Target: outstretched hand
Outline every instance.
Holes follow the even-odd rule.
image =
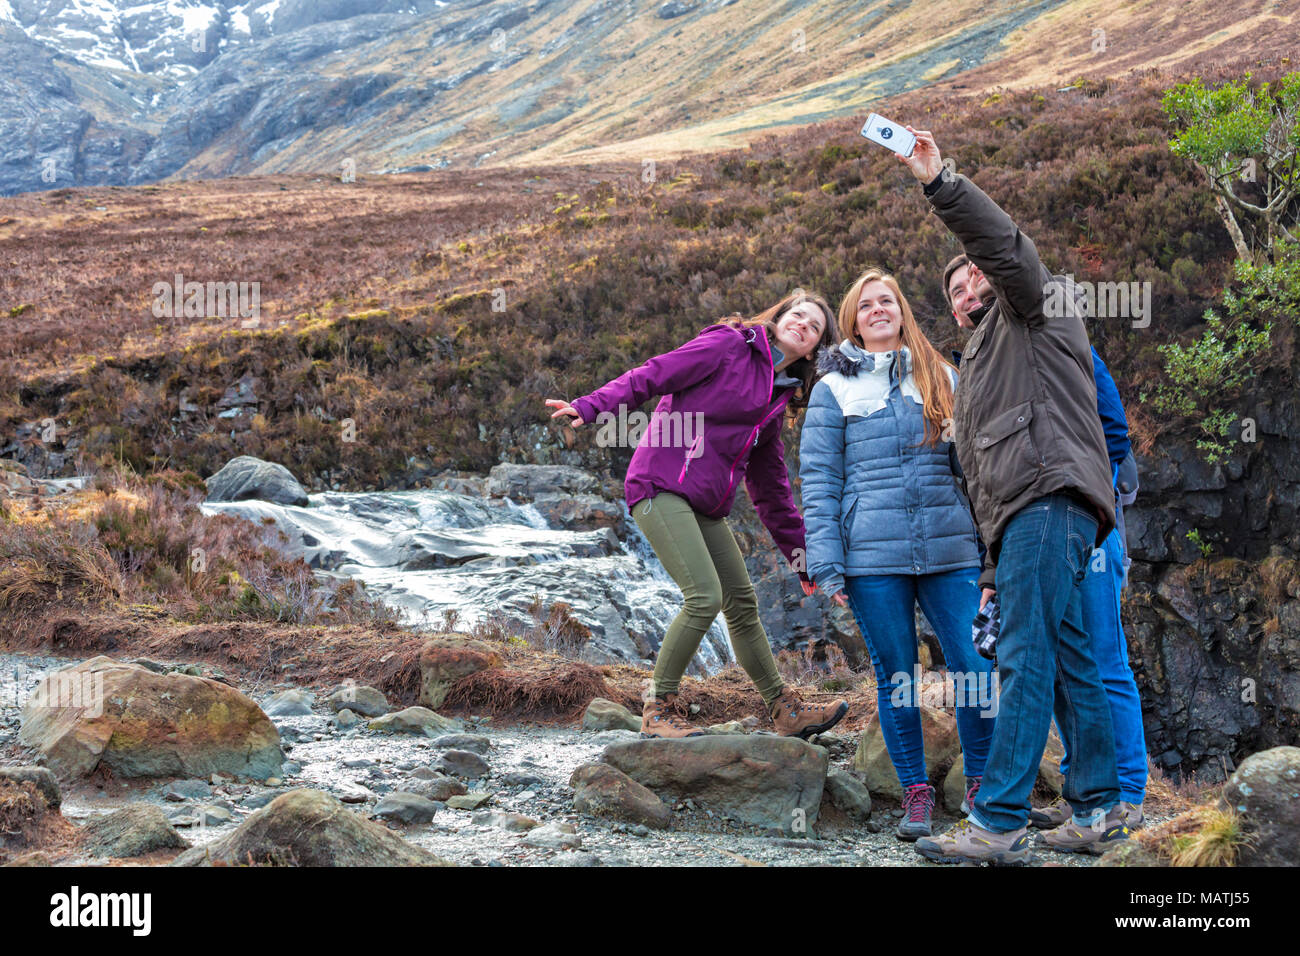
[[[545,404],[549,407],[557,409],[550,417],[554,419],[561,416],[569,416],[569,420],[564,424],[568,424],[575,428],[585,424],[579,412],[568,403],[562,400],[546,400]]]
[[[847,596],[845,592],[842,591],[832,596],[832,601],[837,605],[841,607],[847,607]]]
[[[941,173],[943,166],[939,150],[931,132],[915,130],[911,125],[904,127],[916,136],[917,140],[911,155],[906,157],[901,154],[896,154],[901,163],[906,164],[920,182],[927,184],[933,181]]]

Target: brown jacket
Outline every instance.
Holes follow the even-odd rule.
[[[955,444],[980,532],[988,550],[979,585],[992,588],[1002,535],[1011,518],[1031,501],[1056,492],[1076,492],[1094,505],[1099,521],[1096,542],[1099,546],[1115,526],[1114,493],[1105,440],[1098,415],[1089,339],[1069,281],[1052,275],[1041,263],[1034,245],[999,206],[964,176],[956,175],[928,196],[934,211],[962,243],[966,254],[986,275],[998,297],[964,349],[954,407]],[[1051,288],[1053,283],[1067,283],[1065,290]]]

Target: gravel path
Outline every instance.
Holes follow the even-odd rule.
[[[489,737],[488,772],[480,781],[465,781],[470,790],[494,794],[483,809],[513,811],[544,823],[571,823],[582,843],[577,849],[528,846],[526,834],[475,821],[475,811],[440,808],[432,823],[402,827],[402,836],[450,861],[467,865],[680,865],[727,866],[752,865],[932,866],[892,834],[894,810],[878,804],[872,818],[880,833],[865,826],[819,823],[815,839],[782,839],[747,831],[698,807],[675,806],[673,830],[660,831],[578,815],[573,810],[568,778],[578,765],[596,761],[606,744],[636,738],[635,731],[584,732],[575,728],[544,727],[470,718],[464,730]],[[196,845],[229,833],[239,822],[278,793],[298,786],[324,790],[367,814],[383,794],[420,784],[413,772],[434,762],[442,751],[426,738],[384,735],[363,729],[339,730],[321,704],[311,716],[276,718],[288,755],[285,780],[279,787],[232,783],[211,787],[212,794],[180,801],[164,797],[172,781],[114,781],[105,787],[83,782],[65,789],[63,814],[75,823],[134,802],[156,803],[185,826],[182,833]],[[58,658],[0,654],[0,766],[32,762],[31,753],[18,745],[18,702],[26,697],[43,672],[72,662]],[[1091,865],[1092,858],[1038,850],[1034,865]],[[831,747],[832,766],[847,768],[853,756],[853,741]],[[935,831],[943,830],[956,818],[938,813]],[[259,702],[271,688],[244,687]],[[207,821],[192,825],[196,814]]]

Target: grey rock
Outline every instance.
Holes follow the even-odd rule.
[[[431,822],[442,805],[416,793],[397,791],[384,796],[375,807],[372,817],[407,824],[421,824]]]
[[[1295,866],[1300,859],[1300,747],[1282,746],[1251,755],[1242,762],[1223,789],[1219,806],[1235,811],[1241,818],[1248,839],[1239,847],[1238,864],[1244,866]]]
[[[839,769],[831,769],[827,774],[824,799],[829,798],[831,804],[856,821],[864,822],[870,819],[872,804],[870,793],[865,785],[855,777]]]
[[[570,784],[574,789],[574,807],[578,812],[663,829],[671,824],[671,812],[655,794],[612,766],[605,764],[588,764],[578,767],[571,776]]]
[[[487,774],[490,766],[478,755],[469,751],[452,749],[444,752],[433,765],[434,770],[464,779],[477,779]]]
[[[312,714],[312,704],[315,696],[309,692],[298,689],[289,689],[272,695],[262,703],[262,710],[270,717],[307,716]]]
[[[481,756],[487,754],[490,748],[490,738],[477,734],[459,733],[440,736],[433,739],[432,746],[438,748],[453,749],[472,752]]]
[[[756,735],[726,735],[668,740],[652,738],[607,746],[601,758],[663,799],[689,799],[714,812],[725,814],[740,822],[797,835],[816,823],[828,766],[826,751],[796,738]]]
[[[377,689],[369,686],[348,686],[338,690],[328,696],[325,703],[334,710],[340,712],[345,709],[350,711],[354,714],[372,718],[381,716],[391,711],[391,707],[385,695]]]
[[[308,496],[294,476],[282,465],[249,456],[237,456],[206,480],[207,500],[214,502],[228,502],[250,499],[265,500],[293,506],[306,507],[309,503]]]
[[[624,730],[640,731],[641,718],[633,714],[623,705],[598,697],[592,700],[587,707],[582,720],[582,729],[589,731]]]
[[[458,721],[440,715],[424,707],[415,706],[384,715],[369,722],[368,726],[372,730],[393,734],[417,734],[429,737],[436,737],[447,733],[462,730]]]
[[[254,813],[233,832],[206,845],[189,850],[172,862],[175,866],[242,865],[250,861],[257,864],[305,866],[434,866],[447,864],[436,856],[403,840],[384,826],[367,820],[343,807],[338,800],[318,791],[294,790],[280,796],[268,806]]]
[[[134,804],[90,820],[82,828],[85,850],[93,856],[111,858],[130,858],[161,849],[184,848],[190,846],[174,828],[160,808],[147,804]]]

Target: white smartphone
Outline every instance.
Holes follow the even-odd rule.
[[[906,157],[910,157],[916,142],[915,135],[902,126],[872,112],[868,117],[861,131],[861,135],[869,140],[887,148]]]

